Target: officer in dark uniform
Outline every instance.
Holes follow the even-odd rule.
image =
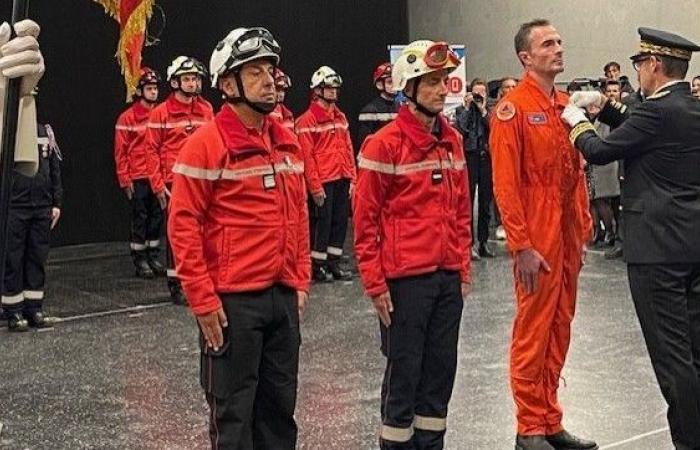
[[[601,121],[617,127],[606,139],[599,138],[588,122],[581,119],[575,106],[569,105],[561,117],[573,127],[571,139],[590,164],[604,164],[624,158],[625,174],[623,205],[625,236],[625,258],[627,263],[630,288],[653,367],[662,392],[668,404],[668,418],[672,439],[677,449],[700,449],[700,103],[692,96],[689,83],[684,81],[692,51],[700,51],[699,46],[677,35],[647,28],[640,28],[641,48],[632,58],[646,100],[631,113],[625,105],[613,102],[604,105],[599,117]],[[571,97],[575,105],[593,104],[589,96]]]
[[[396,95],[392,90],[392,68],[391,63],[387,62],[378,66],[373,73],[373,79],[374,85],[380,94],[362,108],[359,114],[358,119],[359,124],[358,129],[357,142],[355,148],[359,150],[367,136],[374,133],[397,117],[398,107],[395,100]]]
[[[8,321],[9,331],[27,331],[29,326],[40,328],[51,326],[44,317],[42,311],[45,277],[45,264],[48,257],[50,231],[56,224],[60,215],[63,194],[60,173],[61,154],[50,126],[40,124],[37,131],[39,158],[39,166],[37,174],[33,177],[28,177],[15,170],[13,177],[12,197],[9,212],[7,253],[2,295],[2,306]]]

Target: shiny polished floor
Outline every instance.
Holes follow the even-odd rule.
[[[134,279],[124,243],[55,249],[50,261],[46,312],[61,319],[52,330],[15,335],[0,327],[0,420],[3,424],[0,449],[207,449],[206,426],[207,409],[198,382],[198,350],[195,322],[186,309],[165,304],[167,293],[164,279],[144,281]],[[671,450],[665,417],[665,408],[650,365],[628,291],[624,265],[593,254],[582,274],[574,336],[561,390],[566,425],[571,431],[597,440],[602,449],[639,450]],[[357,281],[316,287],[304,321],[297,417],[300,430],[298,449],[376,449],[380,385],[384,362],[379,351],[377,321]],[[463,450],[504,450],[513,448],[513,406],[507,381],[508,343],[513,312],[511,264],[501,247],[497,259],[474,263],[474,290],[464,307],[461,330],[458,374],[448,421],[447,448]]]

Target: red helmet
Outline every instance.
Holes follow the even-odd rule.
[[[374,70],[373,75],[373,83],[375,84],[379,81],[387,78],[392,76],[392,66],[390,62],[386,62],[381,64]]]
[[[137,87],[142,88],[148,84],[157,84],[161,82],[161,78],[156,71],[148,67],[145,66],[140,69],[140,75]]]
[[[281,69],[275,67],[274,77],[276,89],[284,90],[291,89],[292,85],[290,77],[284,73]]]

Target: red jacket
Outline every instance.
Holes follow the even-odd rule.
[[[224,106],[212,122],[206,124],[189,138],[183,147],[174,168],[174,179],[168,223],[168,231],[175,258],[178,276],[194,313],[199,315],[214,311],[221,305],[218,293],[256,291],[279,283],[308,293],[310,282],[310,259],[308,214],[303,173],[304,169],[296,136],[277,122],[266,117],[262,134],[245,127],[230,106]]]
[[[188,137],[198,128],[213,119],[213,109],[210,103],[199,96],[195,97],[192,103],[188,104],[180,102],[173,93],[166,100],[151,111],[148,122],[147,135],[147,142],[149,151],[159,168],[154,189],[158,192],[162,191],[165,183],[172,183],[172,169],[180,149]]]
[[[470,282],[471,212],[467,174],[461,138],[442,115],[438,117],[442,133],[439,139],[427,131],[407,107],[402,107],[396,119],[366,139],[358,159],[359,172],[354,194],[353,217],[356,256],[362,281],[368,295],[372,297],[388,291],[386,280],[428,273],[441,269],[460,271],[462,282]]]
[[[299,117],[296,122],[296,131],[305,156],[305,175],[309,192],[316,193],[323,191],[322,184],[341,179],[349,179],[354,182],[356,175],[355,161],[352,144],[345,115],[334,105],[327,112],[319,103],[314,101],[306,112]]]
[[[284,104],[278,103],[274,110],[270,113],[270,117],[276,120],[280,121],[281,124],[287,128],[293,131],[295,130],[295,122],[293,114]]]
[[[150,156],[146,143],[146,132],[150,109],[144,106],[140,101],[136,101],[118,117],[115,127],[114,154],[117,178],[121,189],[131,185],[134,180],[141,179],[148,179],[153,189],[158,178],[156,173],[158,166]]]

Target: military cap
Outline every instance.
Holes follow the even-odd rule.
[[[648,55],[656,55],[676,58],[687,61],[691,59],[692,52],[700,51],[700,46],[678,35],[664,31],[645,27],[639,27],[638,32],[641,40],[639,52],[629,58],[635,60]]]

